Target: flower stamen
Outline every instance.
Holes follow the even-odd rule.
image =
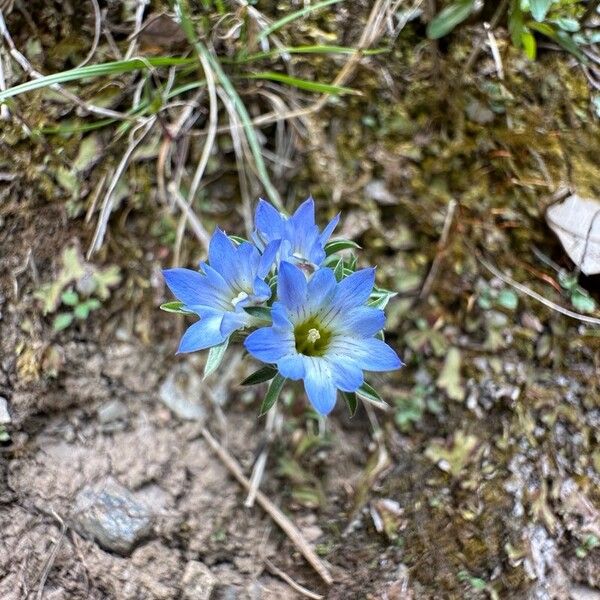
[[[320,332],[316,329],[315,328],[311,328],[308,333],[307,338],[308,341],[313,344],[318,340],[321,338]]]
[[[248,293],[244,291],[240,291],[236,297],[235,297],[231,300],[231,304],[236,308],[237,304],[245,300],[249,297]]]

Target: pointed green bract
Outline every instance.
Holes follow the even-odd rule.
[[[356,393],[352,392],[341,392],[342,396],[346,402],[349,410],[350,416],[352,418],[355,414],[358,406],[358,402],[357,398]]]
[[[286,379],[282,376],[280,374],[276,374],[271,383],[261,406],[259,416],[262,416],[268,412],[274,405],[278,398],[280,394]]]
[[[216,346],[211,347],[209,350],[207,361],[205,365],[204,372],[204,379],[211,375],[219,366],[222,362],[229,344],[229,337],[223,342]]]
[[[253,373],[242,381],[240,385],[245,386],[254,385],[258,384],[263,383],[272,379],[276,376],[278,371],[275,367],[270,365],[266,365]]]

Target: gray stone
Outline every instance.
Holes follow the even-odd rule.
[[[10,424],[12,420],[8,409],[8,405],[7,401],[4,397],[0,397],[0,425]]]
[[[98,410],[98,418],[101,424],[105,424],[112,423],[119,420],[126,419],[128,412],[126,405],[122,402],[118,400],[112,400],[101,405]]]
[[[222,584],[218,584],[215,588],[210,600],[237,600],[241,596],[237,593],[240,591],[238,587],[231,585]]]
[[[210,600],[212,593],[217,581],[216,577],[212,573],[210,569],[202,562],[192,560],[187,563],[182,580],[183,600]]]
[[[489,108],[479,101],[474,99],[466,106],[466,113],[469,120],[481,125],[492,123],[495,117],[494,113]]]
[[[76,500],[75,520],[77,529],[83,536],[92,538],[104,549],[123,555],[129,554],[138,543],[150,534],[152,527],[152,515],[146,507],[137,501],[129,491],[112,479],[108,479],[102,486],[87,487],[80,491]]]
[[[202,379],[190,364],[184,364],[171,372],[160,387],[159,394],[160,400],[173,412],[179,417],[186,420],[204,420],[206,416],[206,409],[199,403],[202,391],[203,383]]]
[[[367,197],[381,204],[392,205],[398,203],[396,198],[387,187],[384,181],[375,179],[366,184],[364,192]]]

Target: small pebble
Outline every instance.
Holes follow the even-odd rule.
[[[85,488],[77,495],[75,511],[75,518],[78,531],[85,537],[93,538],[103,549],[127,556],[141,540],[150,534],[152,527],[152,516],[148,509],[137,501],[128,490],[112,479],[109,479],[99,486]]]
[[[11,423],[12,419],[8,410],[8,403],[5,397],[0,397],[0,425],[5,425]]]

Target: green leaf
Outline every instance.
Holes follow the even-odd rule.
[[[512,311],[516,309],[518,305],[518,297],[516,293],[512,290],[508,289],[503,289],[498,295],[497,300],[497,304],[507,309]]]
[[[67,290],[62,293],[61,298],[62,303],[68,306],[73,306],[77,305],[79,301],[79,297],[76,291],[71,290]]]
[[[342,258],[340,258],[337,263],[333,271],[335,277],[338,282],[342,280],[344,273],[344,262]]]
[[[87,303],[83,303],[78,305],[74,309],[73,314],[77,319],[84,320],[88,318],[90,311],[90,309]]]
[[[521,43],[523,47],[525,55],[532,61],[536,59],[537,53],[537,45],[535,37],[529,30],[524,30],[521,34]]]
[[[360,388],[356,391],[356,395],[378,403],[384,402],[380,395],[378,393],[371,385],[366,382],[364,382]]]
[[[183,302],[177,301],[172,301],[161,304],[160,309],[166,312],[180,314],[195,314],[187,311],[182,307],[184,306]]]
[[[251,74],[246,76],[250,79],[261,80],[267,80],[279,82],[289,86],[308,91],[324,94],[340,95],[345,94],[361,95],[360,91],[351,88],[302,79],[281,73],[268,71]]]
[[[254,317],[266,322],[272,322],[271,313],[271,309],[267,307],[261,306],[247,306],[249,307],[244,307],[244,311]]]
[[[443,389],[451,400],[463,401],[465,397],[465,388],[462,381],[461,372],[462,355],[458,348],[453,347],[448,350],[444,364],[436,382],[439,389]]]
[[[103,300],[109,299],[110,293],[110,288],[119,284],[121,280],[121,276],[119,266],[113,265],[101,270],[99,270],[94,272],[92,277],[96,285],[96,295]]]
[[[529,0],[530,12],[534,19],[538,22],[543,22],[554,0]]]
[[[350,416],[351,418],[355,415],[358,405],[358,401],[356,395],[356,393],[352,392],[341,392],[342,396],[346,402],[349,410]]]
[[[245,386],[254,385],[268,381],[274,378],[278,371],[276,367],[269,365],[267,365],[256,371],[243,380],[240,385]]]
[[[573,290],[571,298],[571,303],[575,309],[582,313],[593,313],[596,309],[596,303],[592,297],[584,290],[580,288]]]
[[[324,247],[326,256],[329,256],[340,251],[348,249],[360,249],[360,246],[355,242],[351,240],[342,239],[338,240],[333,240],[327,243]]]
[[[353,272],[357,271],[356,270],[357,262],[358,259],[356,255],[354,254],[353,253],[348,264],[348,268]]]
[[[511,2],[512,6],[509,15],[508,26],[512,42],[517,47],[521,47],[522,41],[522,35],[525,29],[523,13],[520,7],[520,2]]]
[[[386,292],[388,293],[373,298],[372,296],[367,305],[381,310],[385,309],[391,298],[395,297],[397,294],[394,292]]]
[[[56,316],[53,322],[53,330],[57,332],[65,329],[72,323],[74,318],[72,313],[60,313],[56,315]]]
[[[240,236],[234,235],[229,235],[228,237],[237,244],[240,245],[240,244],[248,242],[248,240]]]
[[[229,337],[225,341],[218,345],[210,348],[204,370],[204,379],[211,375],[220,365],[225,355],[229,342]]]
[[[0,92],[0,102],[23,93],[55,85],[88,78],[120,74],[140,70],[147,70],[153,67],[190,65],[198,63],[196,59],[192,59],[169,57],[149,57],[147,58],[138,58],[84,66],[41,77],[7,89]]]
[[[561,17],[558,18],[551,21],[556,24],[562,30],[567,32],[574,33],[579,31],[581,27],[579,22],[575,18]]]
[[[467,19],[471,14],[475,6],[475,0],[460,0],[446,7],[431,20],[427,27],[427,37],[431,39],[438,39],[448,34],[458,25]]]
[[[279,396],[284,384],[286,379],[278,373],[277,373],[272,380],[266,395],[261,406],[259,416],[262,416],[271,409],[277,400]]]
[[[580,60],[584,64],[588,64],[588,59],[579,48],[576,43],[570,35],[563,31],[557,31],[554,26],[546,22],[542,23],[538,23],[534,21],[529,21],[528,26],[536,31],[549,38]]]
[[[101,305],[101,301],[95,298],[91,298],[86,301],[86,303],[90,311],[97,310]]]
[[[344,0],[324,0],[313,5],[310,5],[297,11],[293,12],[274,22],[269,26],[261,31],[256,40],[260,42],[268,36],[282,27],[317,10],[342,1]]]

